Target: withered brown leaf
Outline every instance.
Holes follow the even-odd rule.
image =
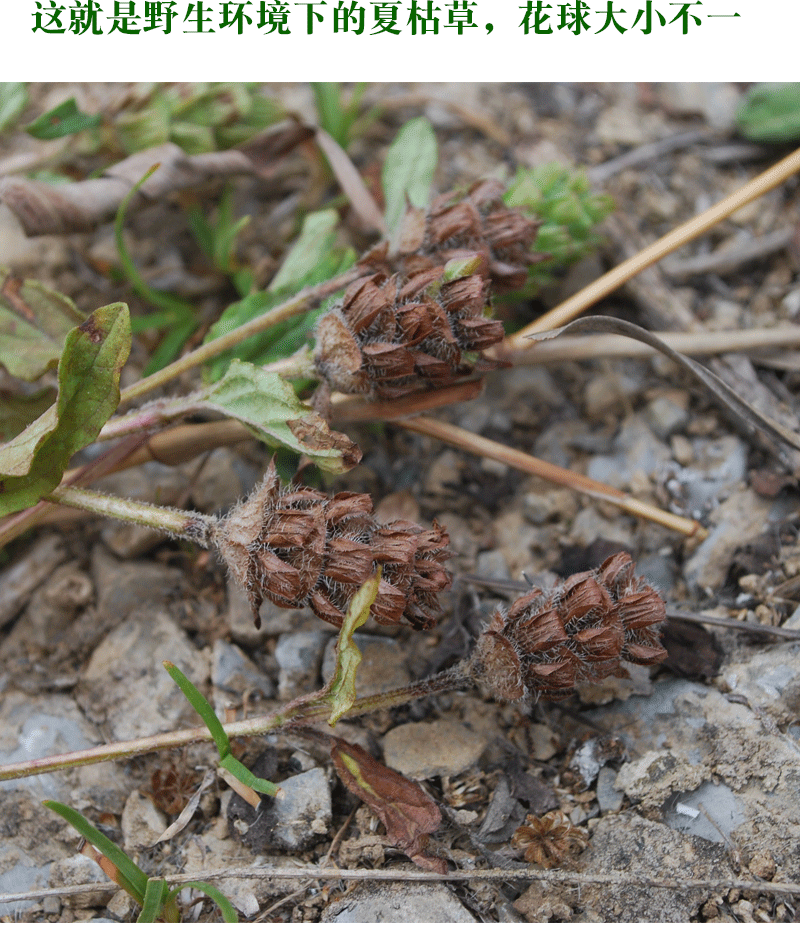
[[[363,749],[338,738],[331,738],[333,742],[331,754],[338,775],[347,789],[370,807],[384,824],[388,840],[422,868],[444,874],[448,871],[446,860],[424,852],[430,836],[441,824],[441,811],[419,785],[381,764]]]

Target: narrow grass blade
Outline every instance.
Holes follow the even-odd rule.
[[[136,900],[138,904],[143,905],[148,882],[148,877],[122,850],[101,832],[89,823],[80,813],[68,806],[52,800],[47,800],[42,804],[62,817],[88,841],[111,861],[118,870],[117,883]]]
[[[259,793],[273,797],[278,793],[278,786],[271,782],[256,776],[249,770],[238,760],[230,754],[221,759],[220,766],[225,769],[245,785]]]
[[[218,888],[206,882],[200,881],[191,881],[181,887],[192,887],[202,892],[217,904],[221,912],[223,919],[226,923],[238,923],[238,915],[228,899]],[[171,893],[176,895],[180,888]]]
[[[219,719],[208,701],[180,670],[172,663],[164,660],[163,665],[172,678],[184,694],[187,699],[206,725],[217,747],[222,762],[230,753],[230,742]]]
[[[27,133],[40,140],[52,140],[71,135],[98,126],[102,120],[102,114],[90,115],[80,112],[74,97],[63,102],[54,108],[42,115],[26,127]]]
[[[163,879],[150,878],[147,882],[142,909],[136,923],[153,923],[160,918],[167,902],[169,892],[167,884]],[[167,922],[177,922],[175,919]],[[175,915],[177,916],[177,909]]]

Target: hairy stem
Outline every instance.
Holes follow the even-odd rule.
[[[216,518],[194,512],[188,512],[173,508],[157,506],[118,496],[69,486],[59,486],[45,499],[51,502],[123,521],[127,523],[148,527],[197,543],[204,547],[209,547],[209,536],[216,523]]]
[[[198,727],[103,745],[88,749],[0,766],[0,782],[105,762],[187,745],[193,743],[213,740],[207,727]],[[468,663],[464,662],[431,677],[394,690],[357,698],[344,717],[348,718],[375,711],[396,707],[423,697],[468,686],[472,683],[468,674]],[[222,725],[230,738],[256,736],[288,728],[307,725],[327,720],[331,711],[330,702],[317,694],[301,697],[274,713]]]
[[[188,370],[206,362],[214,357],[272,326],[308,310],[325,298],[345,288],[354,280],[364,274],[362,267],[356,265],[346,272],[327,281],[303,290],[292,299],[271,309],[244,325],[192,351],[155,373],[134,383],[121,392],[120,405],[125,405],[133,399],[151,391],[172,380]]]

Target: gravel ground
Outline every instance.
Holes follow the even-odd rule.
[[[797,462],[774,459],[663,357],[545,361],[492,373],[481,399],[440,410],[436,416],[701,522],[709,537],[689,538],[501,464],[389,425],[345,428],[364,451],[363,463],[329,488],[371,492],[379,515],[441,522],[451,534],[455,579],[440,626],[426,634],[368,624],[361,631],[360,692],[387,690],[434,671],[466,653],[475,630],[526,576],[544,582],[598,565],[611,551],[626,548],[672,609],[740,622],[738,627],[670,619],[665,628],[666,664],[584,687],[569,700],[526,707],[497,703],[477,691],[442,695],[337,725],[337,733],[421,784],[446,812],[430,849],[475,879],[414,884],[415,865],[384,840],[383,825],[340,786],[326,749],[300,736],[273,736],[241,744],[241,757],[256,773],[280,781],[285,794],[254,817],[223,782],[204,775],[216,767],[214,749],[204,745],[6,783],[0,791],[0,913],[6,922],[130,921],[130,898],[106,890],[2,902],[4,893],[106,880],[99,868],[76,852],[75,833],[39,805],[44,797],[67,802],[103,828],[152,875],[244,867],[248,875],[218,880],[244,919],[287,922],[572,922],[593,921],[792,922],[800,879],[800,615]],[[0,576],[0,763],[195,725],[191,712],[160,665],[173,660],[231,717],[256,714],[320,686],[332,666],[334,631],[307,611],[263,608],[260,633],[219,561],[129,526],[68,517],[13,544]],[[440,149],[438,191],[550,159],[588,168],[594,187],[614,197],[616,212],[603,224],[604,246],[512,316],[522,325],[752,178],[784,154],[737,139],[733,117],[742,89],[732,84],[675,85],[371,86],[365,100],[385,107],[350,155],[368,180],[375,178],[387,145],[402,122],[423,113],[436,128]],[[800,308],[796,239],[798,188],[793,178],[601,302],[592,312],[626,318],[653,330],[738,332],[796,322]],[[107,277],[115,255],[111,223],[80,236],[24,238],[8,209],[0,205],[0,262],[69,294],[84,311],[121,299],[139,314],[144,302]],[[155,462],[105,478],[105,488],[160,503],[187,502],[209,514],[228,507],[255,485],[270,461],[264,449],[248,442],[171,468]],[[130,219],[131,251],[151,284],[193,295],[215,313],[229,298],[198,260],[179,201],[159,201]],[[265,281],[278,264],[298,203],[320,205],[326,189],[298,155],[269,183],[242,180],[235,187],[237,209],[255,220],[242,236],[242,254]],[[749,399],[791,424],[796,413],[798,353],[759,349],[704,361]],[[509,840],[526,818],[557,812],[573,831],[555,870],[496,879],[485,870],[519,865]],[[409,881],[313,879],[319,867],[406,872]],[[206,785],[189,826],[166,842],[153,844],[203,781]],[[276,86],[275,97],[312,120],[312,96],[305,86]],[[125,88],[93,85],[73,89],[87,110],[116,100]],[[37,108],[53,106],[73,88],[43,86],[31,90]],[[186,920],[215,920],[214,910],[182,900]],[[130,383],[144,356],[136,348],[122,381]],[[32,146],[22,135],[10,138],[11,154]]]

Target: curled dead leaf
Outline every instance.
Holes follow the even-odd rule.
[[[362,451],[346,435],[335,430],[330,429],[328,425],[318,413],[312,412],[298,419],[292,420],[287,420],[286,424],[292,433],[307,451],[316,451],[335,450],[341,453],[341,459],[346,468],[352,468],[360,462],[362,457]]]
[[[361,748],[338,738],[331,738],[333,743],[331,754],[338,775],[347,789],[370,807],[385,826],[389,842],[400,849],[422,868],[442,874],[448,873],[446,860],[424,852],[430,836],[441,824],[441,811],[419,785],[381,764]]]
[[[293,119],[272,127],[239,149],[189,155],[176,144],[166,143],[137,153],[108,168],[100,178],[55,185],[27,178],[10,176],[0,179],[0,197],[18,218],[27,236],[56,235],[87,231],[114,215],[122,201],[153,165],[158,164],[158,169],[143,185],[133,199],[132,207],[140,206],[174,191],[196,187],[214,177],[225,178],[241,174],[266,176],[270,162],[278,160],[313,133],[310,129]]]

